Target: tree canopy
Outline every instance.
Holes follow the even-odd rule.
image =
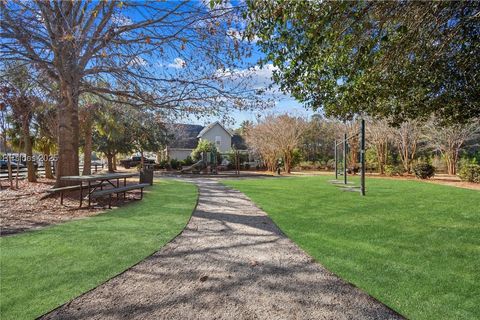
[[[180,115],[224,115],[228,110],[258,108],[265,105],[263,98],[255,94],[255,90],[247,85],[247,79],[232,79],[231,73],[224,71],[245,67],[239,64],[239,57],[249,53],[248,44],[232,36],[231,32],[241,23],[237,8],[232,6],[207,5],[201,1],[57,1],[30,1],[13,0],[0,2],[0,9],[2,13],[0,52],[3,64],[13,61],[30,66],[35,75],[34,79],[48,79],[55,89],[52,93],[57,98],[58,137],[57,185],[67,183],[59,179],[65,175],[78,175],[80,135],[79,114],[79,97],[86,92],[111,102],[138,107],[153,107],[163,111],[165,118]],[[43,86],[45,81],[38,81],[38,85]]]
[[[359,113],[366,113],[373,116],[388,117],[390,121],[398,124],[407,119],[426,118],[433,113],[444,122],[465,122],[480,115],[480,58],[480,3],[476,1],[449,1],[441,2],[389,1],[332,2],[328,1],[259,1],[249,0],[248,5],[248,37],[257,37],[257,43],[266,54],[262,62],[272,61],[277,70],[274,74],[274,80],[281,85],[281,89],[313,109],[323,109],[327,115],[340,117],[348,119]]]

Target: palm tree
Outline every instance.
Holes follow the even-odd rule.
[[[36,150],[42,153],[44,162],[45,170],[45,177],[48,179],[54,179],[53,175],[51,163],[51,155],[56,152],[57,138],[57,124],[56,111],[54,106],[48,104],[44,104],[36,111],[36,121],[37,135],[34,146]]]

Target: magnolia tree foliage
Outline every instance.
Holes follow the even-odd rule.
[[[415,1],[312,1],[302,0],[262,1],[248,0],[249,36],[258,39],[257,43],[266,54],[265,63],[272,61],[276,69],[274,79],[282,89],[315,110],[322,109],[327,115],[350,119],[360,113],[387,118],[394,123],[399,124],[408,119],[428,119],[432,113],[443,123],[464,123],[480,115],[480,3],[476,1],[421,2]]]
[[[249,52],[246,43],[232,36],[231,32],[240,22],[236,13],[237,8],[230,6],[207,6],[201,1],[158,2],[154,1],[31,1],[11,0],[0,2],[1,18],[1,53],[3,61],[15,60],[28,64],[55,84],[55,94],[58,99],[58,154],[57,177],[78,174],[79,152],[79,96],[84,93],[96,95],[107,101],[139,107],[153,107],[164,111],[165,116],[189,114],[198,115],[221,114],[231,109],[245,109],[263,107],[263,103],[239,76],[232,79],[231,73],[224,71],[237,69],[236,58]],[[109,86],[98,86],[98,82],[106,82]]]

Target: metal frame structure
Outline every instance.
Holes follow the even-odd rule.
[[[348,149],[348,140],[360,135],[360,158],[361,168],[360,172],[361,176],[361,181],[360,192],[363,197],[366,193],[365,186],[365,174],[366,170],[365,147],[365,121],[363,118],[361,121],[361,127],[359,132],[349,137],[345,132],[343,139],[339,141],[335,140],[334,144],[335,174],[335,180],[338,180],[338,146],[343,145],[342,149],[343,173],[343,184],[347,185],[347,162],[346,158]]]

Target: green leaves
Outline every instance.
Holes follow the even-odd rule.
[[[466,2],[448,2],[432,4],[409,2],[329,2],[297,1],[266,2],[250,1],[249,6],[249,32],[259,37],[258,45],[267,54],[264,63],[271,61],[279,69],[274,79],[282,89],[313,109],[322,108],[328,116],[348,118],[357,113],[367,113],[375,116],[388,117],[397,123],[409,118],[424,118],[433,114],[447,122],[463,122],[480,115],[479,83],[480,58],[480,31],[475,21],[480,11],[478,4]]]

